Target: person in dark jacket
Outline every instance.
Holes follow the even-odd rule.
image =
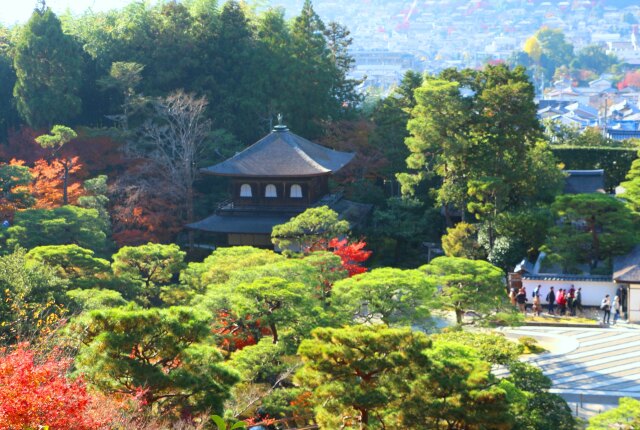
[[[574,305],[574,316],[578,312],[579,312],[581,316],[583,314],[582,301],[582,296],[581,287],[579,287],[576,292],[576,293],[573,305]]]
[[[571,285],[570,289],[568,290],[566,298],[567,300],[567,305],[568,311],[571,316],[575,316],[575,293],[576,291],[574,285]]]
[[[551,286],[546,298],[548,305],[548,313],[551,315],[555,314],[554,313],[554,309],[556,298],[553,285]]]
[[[603,299],[601,303],[600,308],[603,312],[602,318],[602,322],[605,324],[610,324],[611,308],[611,301],[610,296],[608,293]]]
[[[516,296],[516,300],[519,310],[524,314],[526,314],[526,304],[527,300],[526,291],[524,288],[521,288],[517,294]]]
[[[616,296],[617,298],[618,296],[620,305],[622,317],[623,319],[627,319],[628,318],[627,313],[627,289],[624,285],[619,285],[616,291]]]

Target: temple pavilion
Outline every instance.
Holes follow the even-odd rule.
[[[218,164],[200,170],[203,174],[229,178],[231,199],[219,204],[213,215],[186,227],[199,233],[199,239],[222,246],[248,245],[262,247],[272,247],[270,238],[273,226],[286,222],[310,207],[327,205],[353,224],[363,219],[371,211],[371,206],[351,202],[343,198],[340,193],[329,193],[329,177],[349,163],[355,154],[333,150],[312,142],[291,132],[285,125],[276,125],[271,133],[236,155]]]

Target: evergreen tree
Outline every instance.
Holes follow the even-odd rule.
[[[381,428],[407,428],[397,426],[397,413],[403,407],[397,401],[407,395],[407,382],[418,377],[412,366],[419,373],[428,367],[429,361],[422,351],[430,347],[430,340],[422,333],[412,331],[408,328],[396,329],[373,325],[360,325],[340,329],[320,328],[313,331],[311,339],[304,340],[297,351],[306,365],[297,374],[298,381],[314,392],[310,400],[315,407],[316,419],[322,428],[376,429]]]
[[[248,143],[257,138],[259,106],[254,81],[259,73],[255,65],[255,41],[253,37],[253,28],[242,7],[237,1],[232,0],[225,3],[219,18],[219,26],[216,39],[217,49],[211,72],[216,82],[216,91],[211,103],[215,125],[230,132],[242,141]]]
[[[546,144],[542,140],[541,128],[537,119],[533,88],[522,67],[512,70],[502,65],[497,67],[489,66],[481,71],[447,69],[436,78],[430,77],[414,92],[417,102],[408,125],[411,136],[405,140],[411,154],[406,162],[412,172],[398,175],[405,193],[414,193],[416,186],[426,178],[436,176],[441,180],[438,189],[438,200],[444,207],[449,226],[451,222],[450,211],[452,206],[463,212],[468,211],[485,223],[489,237],[489,250],[495,243],[495,220],[499,213],[543,201],[551,201],[562,185],[562,174]]]
[[[294,63],[288,92],[289,96],[288,111],[292,116],[286,121],[295,132],[311,138],[319,135],[321,129],[318,121],[330,115],[335,102],[331,96],[334,74],[333,65],[330,60],[330,53],[324,35],[326,28],[323,22],[314,10],[310,0],[305,0],[301,13],[294,19],[291,30],[292,42],[292,59]]]
[[[238,380],[237,374],[221,364],[222,357],[217,348],[210,343],[210,314],[183,307],[141,310],[132,307],[92,311],[84,318],[76,319],[70,329],[81,336],[83,345],[76,361],[79,370],[86,378],[104,391],[139,395],[145,404],[165,415],[174,411],[175,415],[212,410],[219,413],[232,385]]]
[[[292,50],[292,45],[290,32],[284,17],[284,9],[269,9],[258,18],[257,25],[257,34],[256,67],[261,71],[255,79],[254,86],[256,93],[263,97],[260,102],[259,125],[264,132],[269,132],[273,127],[277,114],[282,113],[288,123],[293,117],[294,112],[287,111],[291,76],[294,66],[291,60]]]
[[[14,63],[17,79],[14,89],[14,95],[20,115],[31,127],[38,128],[49,127],[56,123],[64,123],[74,119],[81,112],[81,101],[79,95],[82,79],[83,66],[80,48],[73,38],[63,33],[59,19],[49,8],[45,10],[35,10],[27,23],[20,33],[16,45]]]
[[[395,174],[406,170],[406,159],[410,153],[404,142],[409,135],[407,128],[407,123],[410,117],[410,112],[415,106],[416,102],[414,94],[415,89],[421,87],[423,78],[421,74],[414,71],[407,71],[398,87],[393,90],[390,95],[377,103],[371,117],[376,126],[371,136],[371,143],[382,150],[389,163],[387,170],[386,168],[387,177],[392,178]]]
[[[471,310],[477,313],[486,313],[497,307],[505,293],[504,286],[504,274],[500,269],[485,261],[454,257],[439,257],[432,260],[429,264],[422,266],[419,270],[425,272],[430,281],[440,286],[439,299],[444,307],[455,311],[457,323],[462,325],[464,313]]]
[[[12,91],[16,80],[16,75],[13,66],[13,60],[11,56],[10,49],[9,31],[0,25],[0,143],[6,138],[8,129],[12,126],[16,125],[18,120],[13,101]]]
[[[578,270],[577,264],[589,264],[592,269],[596,268],[599,262],[617,255],[623,255],[630,251],[636,243],[637,232],[632,211],[616,198],[605,194],[594,193],[590,194],[560,195],[552,205],[552,211],[558,221],[549,230],[546,246],[546,251],[550,253],[550,259],[561,264],[564,269],[572,272]]]
[[[640,158],[638,158],[632,162],[630,169],[626,176],[626,181],[620,184],[624,191],[621,196],[627,203],[634,213],[640,213]]]
[[[330,22],[324,32],[331,61],[333,65],[334,79],[331,90],[331,95],[336,105],[334,109],[344,117],[355,112],[355,109],[362,100],[362,96],[357,93],[356,88],[362,81],[346,78],[355,63],[354,59],[349,52],[349,48],[353,40],[350,36],[350,31],[344,26],[336,22]]]

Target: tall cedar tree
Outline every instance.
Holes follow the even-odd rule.
[[[294,20],[291,31],[293,50],[293,58],[295,65],[291,75],[291,82],[289,106],[288,111],[292,113],[292,117],[286,121],[296,133],[312,138],[318,136],[320,132],[320,126],[317,120],[325,118],[331,113],[331,108],[334,102],[331,96],[331,91],[333,83],[333,65],[330,61],[330,53],[324,35],[326,27],[315,11],[310,0],[305,0],[301,13]]]
[[[57,123],[66,123],[74,119],[81,112],[81,100],[79,96],[83,67],[80,47],[72,37],[63,33],[59,19],[49,8],[44,10],[35,10],[27,23],[18,36],[14,57],[14,66],[17,77],[13,92],[20,116],[32,127],[37,128],[49,127]]]
[[[258,71],[254,65],[256,49],[252,25],[246,16],[242,6],[237,2],[233,0],[226,2],[219,17],[219,26],[217,34],[217,54],[212,65],[212,73],[216,81],[217,90],[212,100],[213,116],[216,127],[225,129],[233,134],[242,141],[247,143],[259,137],[256,133],[258,118],[257,114],[259,104],[254,86]],[[254,126],[248,128],[249,123]]]

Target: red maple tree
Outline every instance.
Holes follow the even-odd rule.
[[[62,357],[59,353],[54,352],[45,357],[40,357],[26,344],[21,344],[11,351],[0,350],[0,428],[7,430],[35,429],[46,426],[52,430],[93,430],[105,426],[115,414],[115,410],[109,410],[104,407],[105,403],[101,397],[92,395],[87,391],[84,381],[80,378],[73,380],[66,376],[73,359]]]
[[[366,272],[366,268],[361,265],[371,256],[372,251],[364,249],[367,243],[363,241],[357,241],[349,243],[347,239],[340,240],[336,238],[329,241],[328,247],[333,253],[341,258],[343,268],[348,271],[349,277]]]
[[[631,71],[627,72],[623,80],[618,83],[618,89],[621,90],[627,87],[633,87],[640,88],[640,70]]]
[[[212,333],[219,339],[218,344],[224,351],[231,352],[243,349],[244,347],[256,344],[262,336],[270,336],[271,332],[269,328],[260,326],[260,321],[248,316],[244,319],[239,318],[229,311],[221,310],[217,312],[217,318],[213,325]]]

